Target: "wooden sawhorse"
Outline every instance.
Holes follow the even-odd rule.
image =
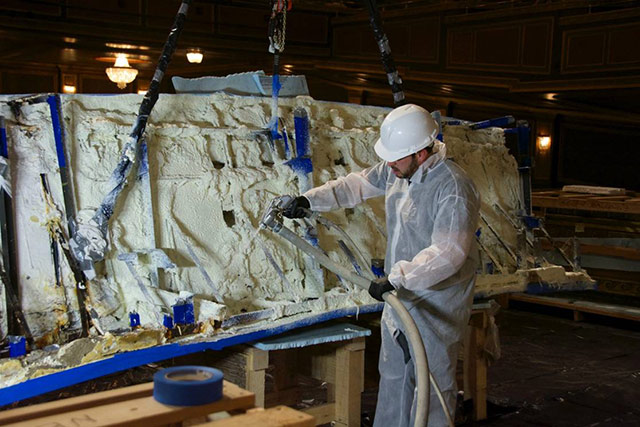
[[[246,349],[246,381],[245,388],[256,394],[256,405],[268,407],[274,404],[291,404],[297,395],[295,387],[291,387],[291,374],[297,371],[326,382],[327,386],[327,403],[311,407],[302,411],[315,416],[317,425],[333,422],[337,426],[360,427],[361,395],[364,388],[364,361],[365,337],[371,334],[370,330],[347,323],[337,323],[332,325],[312,328],[300,332],[296,331],[256,342]],[[273,368],[275,388],[271,395],[265,393],[265,383],[266,371],[270,364]]]

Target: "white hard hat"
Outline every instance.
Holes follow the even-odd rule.
[[[417,105],[412,104],[408,104],[396,108],[387,115],[382,124],[380,131],[380,137],[374,147],[376,154],[385,161],[392,162],[417,152],[433,144],[438,133],[438,125],[427,110]]]

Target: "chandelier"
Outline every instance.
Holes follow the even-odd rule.
[[[106,68],[106,73],[109,79],[113,82],[117,84],[118,88],[123,89],[125,88],[127,84],[133,82],[138,74],[138,70],[130,67],[128,60],[124,54],[118,54],[116,57],[115,63],[113,67]]]

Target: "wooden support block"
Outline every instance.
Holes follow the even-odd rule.
[[[309,374],[314,378],[321,379],[330,383],[335,383],[336,364],[335,353],[336,346],[328,345],[324,345],[322,346],[316,346],[305,349],[305,353],[309,356],[310,368]]]
[[[336,350],[336,416],[335,421],[338,426],[358,427],[360,423],[361,397],[363,382],[364,360],[364,338],[358,338],[345,345],[340,347]]]
[[[269,353],[270,352],[251,347],[244,349],[247,356],[246,363],[246,379],[244,387],[255,394],[255,405],[261,407],[265,407],[265,382],[266,370],[269,364]]]
[[[316,423],[313,416],[284,406],[279,406],[265,410],[260,408],[246,412],[247,414],[237,416],[204,424],[201,426],[212,427],[314,427]]]
[[[464,342],[464,383],[465,395],[473,399],[474,408],[473,412],[475,421],[486,419],[487,415],[486,399],[487,397],[487,362],[484,349],[488,322],[488,316],[484,310],[474,310],[471,315],[467,332]]]
[[[127,400],[60,413],[26,421],[22,420],[10,425],[15,427],[40,426],[80,426],[89,425],[93,427],[110,426],[164,426],[174,423],[180,423],[185,420],[217,412],[251,408],[255,398],[253,394],[231,383],[224,381],[223,392],[223,399],[210,404],[188,407],[180,407],[165,405],[158,402],[151,396]]]

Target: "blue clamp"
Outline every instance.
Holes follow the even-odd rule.
[[[524,222],[528,229],[532,230],[541,228],[541,219],[537,217],[533,216],[526,215],[522,217],[522,218]]]
[[[382,259],[372,259],[371,262],[371,269],[374,275],[378,278],[384,277],[385,276],[384,267],[384,260]]]
[[[163,326],[168,329],[173,329],[174,326],[173,319],[171,316],[172,315],[165,314],[163,318]]]
[[[135,312],[130,312],[129,315],[130,322],[130,326],[131,328],[135,328],[140,326],[140,317],[139,313]]]
[[[22,356],[26,354],[26,340],[24,336],[8,336],[9,344],[9,356],[12,358],[16,358]]]
[[[180,299],[173,307],[173,315],[175,324],[195,324],[195,319],[193,301]]]
[[[285,162],[285,164],[291,168],[295,172],[299,172],[305,174],[311,173],[313,170],[313,165],[310,157],[297,157],[292,159]]]

